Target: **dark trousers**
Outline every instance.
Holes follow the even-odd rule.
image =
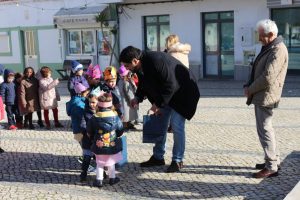
[[[16,124],[15,120],[16,106],[14,105],[6,105],[6,111],[7,115],[8,123],[9,126],[14,125]]]

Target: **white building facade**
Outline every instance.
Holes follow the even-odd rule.
[[[296,21],[300,19],[300,1],[296,0],[254,0],[250,1],[230,0],[202,0],[186,1],[154,0],[148,1],[128,0],[123,2],[123,6],[119,9],[120,29],[120,49],[130,45],[143,49],[157,50],[160,51],[164,50],[165,37],[169,34],[177,34],[180,38],[181,42],[192,44],[192,50],[189,56],[190,64],[190,68],[197,79],[205,77],[222,78],[234,78],[237,80],[247,80],[250,69],[248,64],[259,53],[261,46],[258,41],[255,31],[257,22],[262,19],[270,18],[276,21],[279,28],[279,34],[283,36],[290,53],[290,59],[289,72],[294,73],[299,72],[300,68],[299,49],[300,45],[300,23]]]
[[[63,68],[64,60],[72,59],[84,61],[88,60],[93,64],[99,63],[103,69],[110,63],[110,49],[106,47],[104,38],[114,44],[115,39],[110,30],[115,26],[115,22],[109,21],[102,30],[99,22],[96,22],[95,17],[104,10],[108,8],[109,4],[119,1],[90,1],[64,0],[24,0],[20,1],[10,0],[2,0],[0,3],[0,63],[6,67],[22,73],[23,69],[28,66],[33,67],[36,71],[43,66],[48,66],[52,68],[54,77],[61,77],[60,74]],[[114,65],[116,62],[116,58],[114,58]]]
[[[102,69],[111,64],[118,66],[117,55],[124,47],[131,45],[146,50],[163,51],[166,37],[170,34],[178,34],[182,43],[189,43],[193,46],[189,56],[191,73],[198,79],[205,77],[245,80],[249,73],[249,62],[259,53],[261,46],[257,40],[255,29],[257,21],[267,18],[275,20],[279,29],[279,34],[283,36],[289,51],[290,61],[288,73],[296,74],[300,72],[300,0],[222,0],[138,0],[89,0],[85,1],[69,0],[0,0],[0,63],[21,73],[26,66],[32,66],[37,70],[43,66],[51,66],[54,77],[61,77],[64,61],[74,59],[82,61],[89,61],[93,64],[100,64]],[[98,13],[106,12],[109,9],[111,15],[104,25],[102,30],[99,23],[95,19]],[[114,50],[116,56],[113,56],[112,46]]]

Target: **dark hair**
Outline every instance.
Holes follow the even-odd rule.
[[[132,46],[127,46],[129,47],[124,48],[120,54],[119,58],[119,62],[127,63],[131,63],[134,58],[139,59],[140,59],[142,54],[141,50]]]
[[[27,77],[26,74],[28,70],[32,70],[33,73],[32,76],[36,75],[35,74],[35,72],[33,68],[31,67],[26,67],[24,70],[23,75],[24,73],[24,77]]]
[[[112,97],[111,93],[104,93],[104,94],[98,97],[98,101],[101,102],[111,102],[112,101]]]
[[[45,66],[43,66],[40,71],[41,74],[44,78],[48,76],[49,72],[51,72],[51,69],[49,67]]]
[[[22,78],[24,76],[20,73],[18,71],[15,75],[15,79]]]

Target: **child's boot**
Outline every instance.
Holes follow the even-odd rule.
[[[89,156],[85,155],[83,159],[82,166],[82,171],[80,175],[80,181],[82,182],[86,181],[87,176],[87,172],[90,164],[91,158],[91,156]]]

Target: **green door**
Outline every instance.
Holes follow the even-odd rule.
[[[216,12],[212,13],[203,13],[204,31],[203,45],[204,75],[205,77],[232,78],[234,75],[234,33],[233,12]]]

